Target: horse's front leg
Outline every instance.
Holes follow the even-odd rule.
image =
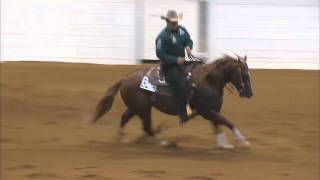
[[[208,120],[209,120],[213,123],[216,128],[217,136],[217,143],[219,143],[219,141],[223,143],[223,139],[227,139],[223,133],[224,132],[220,131],[218,126],[220,125],[224,125],[228,127],[232,132],[236,142],[238,146],[250,146],[250,144],[237,128],[235,127],[233,123],[232,123],[224,117],[218,113],[212,110],[203,113],[203,117]]]
[[[215,132],[216,140],[217,147],[223,149],[232,149],[235,147],[231,144],[230,144],[228,140],[226,135],[225,134],[221,129],[218,123],[212,122],[211,120],[211,123]]]

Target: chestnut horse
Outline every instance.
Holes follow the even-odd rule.
[[[232,87],[238,91],[240,97],[244,97],[249,98],[253,96],[251,85],[250,73],[246,62],[247,58],[246,56],[242,57],[238,56],[235,58],[225,54],[223,57],[216,60],[209,64],[205,64],[197,65],[193,68],[191,68],[191,81],[196,84],[196,89],[192,99],[190,100],[190,104],[193,110],[195,110],[196,114],[211,122],[215,130],[217,139],[216,142],[218,147],[225,148],[233,148],[234,146],[229,143],[225,135],[221,130],[219,126],[224,125],[228,127],[232,132],[237,143],[242,145],[249,146],[249,143],[232,122],[220,114],[220,112],[223,102],[223,90],[225,86],[230,84]],[[174,99],[172,94],[159,91],[155,93],[142,89],[139,86],[144,76],[146,75],[150,68],[146,68],[135,72],[120,80],[107,90],[105,96],[101,99],[96,108],[96,112],[92,122],[96,121],[110,110],[115,96],[120,89],[121,96],[127,107],[121,118],[119,133],[121,133],[124,127],[133,116],[137,115],[142,121],[143,129],[147,136],[154,136],[154,131],[151,122],[151,110],[153,106],[162,112],[173,115],[177,115],[177,110]]]

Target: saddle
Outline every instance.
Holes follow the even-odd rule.
[[[158,66],[151,67],[148,71],[144,76],[141,82],[140,87],[141,88],[148,91],[153,92],[158,92],[158,91],[167,89],[168,91],[170,88],[170,83],[169,85],[166,81],[160,65],[156,65]],[[187,75],[187,78],[188,84],[192,84],[192,86],[196,86],[191,82],[192,78],[191,79],[192,75],[191,71],[193,70],[194,66],[191,64],[190,64],[186,66],[185,71]]]
[[[143,78],[140,85],[140,88],[144,89],[151,92],[157,92],[160,86],[166,87],[170,85],[166,82],[164,75],[161,70],[160,65],[156,65],[158,66],[152,67],[150,68]]]
[[[170,89],[169,85],[166,81],[163,73],[161,69],[161,65],[157,65],[149,69],[150,70],[146,73],[141,82],[140,87],[141,88],[151,92],[157,92],[161,90],[159,89]],[[196,84],[191,82],[192,80],[192,71],[196,66],[205,64],[203,60],[204,59],[202,59],[191,54],[188,54],[189,61],[186,61],[185,73],[187,73],[187,82],[191,89],[196,89]]]

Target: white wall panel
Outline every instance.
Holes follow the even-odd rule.
[[[73,62],[77,59],[81,59],[82,62],[88,61],[88,62],[108,64],[134,64],[134,20],[135,6],[134,1],[126,1],[106,0],[102,1],[92,0],[85,1],[77,0],[68,0],[64,1],[60,0],[49,0],[45,1],[37,0],[22,1],[16,0],[3,0],[1,9],[2,14],[1,29],[1,60],[13,60],[62,61]]]
[[[247,54],[249,59],[249,65],[256,68],[292,68],[297,69],[301,68],[314,69],[319,69],[319,4],[315,1],[301,1],[297,0],[291,1],[263,1],[245,0],[235,1],[231,0],[221,1],[212,1],[210,5],[210,47],[212,59],[219,57],[224,53],[236,53],[242,55]]]

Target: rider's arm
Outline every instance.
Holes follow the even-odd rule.
[[[177,57],[174,56],[167,53],[167,49],[168,47],[166,42],[167,42],[165,38],[160,36],[160,37],[157,38],[156,43],[156,56],[167,65],[171,65],[177,63]]]
[[[188,30],[185,30],[186,34],[185,33],[186,37],[186,47],[190,47],[188,48],[193,49],[193,42],[188,32],[186,31]]]

